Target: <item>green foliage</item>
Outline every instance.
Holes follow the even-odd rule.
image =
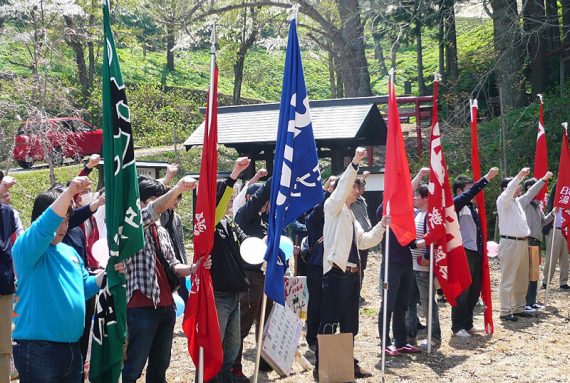
[[[30,226],[31,213],[34,201],[37,196],[51,186],[49,180],[49,169],[43,169],[41,170],[34,170],[22,172],[9,173],[16,179],[16,183],[10,191],[12,198],[12,205],[20,214],[23,225],[26,227]],[[74,165],[56,168],[55,171],[57,182],[63,184],[77,176],[82,169],[84,165]],[[89,177],[95,187],[97,184],[98,170],[94,170]]]

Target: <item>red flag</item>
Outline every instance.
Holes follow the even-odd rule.
[[[490,271],[487,250],[487,221],[484,194],[483,190],[476,195],[475,200],[478,210],[478,214],[483,238],[482,261],[482,277],[481,296],[485,306],[484,316],[485,330],[488,335],[494,333],[494,327],[492,315],[492,295],[490,279]],[[477,180],[481,179],[481,174],[479,154],[478,139],[477,121],[478,105],[477,100],[472,100],[471,105],[471,154],[473,178]]]
[[[383,215],[390,215],[391,219],[390,228],[394,233],[399,243],[404,247],[417,238],[416,234],[414,218],[413,195],[411,188],[409,166],[402,133],[401,129],[396,97],[393,81],[393,72],[391,72],[390,78],[388,84],[388,119],[385,166]]]
[[[554,207],[560,208],[562,212],[562,233],[567,241],[569,252],[570,250],[570,153],[568,143],[567,123],[563,123],[564,128],[564,132],[558,172],[558,177],[554,202]]]
[[[543,102],[542,95],[538,95],[540,101],[538,129],[535,153],[534,173],[534,177],[538,180],[544,176],[548,170],[548,164],[547,145],[544,125],[543,110]],[[548,184],[546,181],[544,186],[534,199],[540,201],[543,208],[546,206]]]
[[[203,263],[213,249],[215,221],[217,168],[218,161],[217,150],[217,100],[218,68],[214,67],[213,74],[210,85],[206,115],[198,192],[194,218],[194,263],[201,262],[196,273],[192,275],[192,285],[183,320],[183,329],[188,339],[188,351],[195,365],[199,367],[199,350],[203,347],[204,359],[203,381],[208,381],[215,377],[221,368],[223,360],[223,353],[217,313],[210,271],[202,267]]]
[[[433,244],[434,270],[446,298],[452,306],[456,306],[456,298],[471,285],[471,278],[465,252],[463,245],[447,172],[447,168],[444,155],[439,128],[437,100],[438,90],[438,83],[437,78],[434,83],[434,90],[432,120],[432,129],[430,145],[430,173],[428,207],[428,232],[425,236],[426,243]]]

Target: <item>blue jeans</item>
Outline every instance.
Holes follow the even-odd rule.
[[[135,383],[141,375],[147,359],[146,383],[166,383],[165,373],[170,363],[174,326],[176,321],[175,310],[173,306],[167,307],[157,307],[127,308],[127,332],[128,336],[127,357],[122,373],[122,383]]]
[[[421,303],[424,316],[426,318],[426,322],[428,322],[429,306],[429,272],[418,271],[414,271],[415,280],[417,285],[419,296]],[[439,340],[441,340],[441,330],[439,320],[439,309],[436,301],[435,300],[435,286],[432,290],[432,338]],[[417,326],[416,328],[416,335],[417,333]]]
[[[79,342],[71,343],[64,343],[45,341],[23,340],[15,340],[15,344],[13,347],[14,362],[19,374],[21,383],[82,383],[83,363]]]
[[[231,369],[240,349],[241,343],[240,320],[240,292],[226,292],[214,291],[215,298],[223,350],[224,359],[221,371],[209,382],[224,383],[233,383]]]

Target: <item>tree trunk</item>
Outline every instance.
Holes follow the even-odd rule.
[[[383,49],[381,43],[382,37],[381,33],[377,32],[378,24],[380,17],[376,17],[372,23],[372,33],[374,44],[374,57],[378,62],[381,76],[383,77],[388,75],[388,71],[386,65]]]
[[[557,0],[545,0],[546,8],[547,41],[548,45],[548,50],[557,50],[560,46],[560,26],[558,14],[558,7]]]
[[[76,29],[76,27],[72,18],[68,16],[63,16],[67,27],[65,35],[65,40],[75,53],[75,60],[77,67],[79,80],[81,87],[82,96],[84,100],[88,99],[90,92],[90,85],[87,67],[85,59],[84,48]]]
[[[335,47],[340,56],[339,65],[345,87],[346,97],[354,97],[371,96],[372,94],[368,64],[365,54],[364,33],[363,27],[360,16],[360,9],[358,0],[336,0],[341,22],[341,32],[344,42],[344,47]]]
[[[416,44],[417,63],[418,89],[420,95],[425,95],[427,91],[423,74],[423,64],[422,41],[422,34],[421,30],[422,26],[420,18],[418,17],[415,24]]]
[[[528,51],[530,62],[530,73],[531,91],[533,95],[539,94],[545,92],[547,88],[547,70],[546,47],[546,42],[544,36],[545,10],[543,1],[539,0],[527,0],[523,9],[524,30],[528,40],[525,41]]]
[[[339,98],[337,94],[337,90],[335,74],[334,61],[333,53],[329,51],[328,54],[328,61],[329,79],[329,83],[331,98]]]
[[[341,98],[345,97],[344,90],[344,86],[342,76],[339,69],[338,70],[338,65],[336,65],[336,64],[338,61],[339,60],[335,59],[336,74],[337,86],[337,98]]]
[[[494,42],[496,59],[495,70],[499,92],[501,111],[503,115],[515,108],[523,105],[524,101],[524,82],[522,74],[522,51],[519,20],[516,0],[492,0],[491,5],[493,12]]]
[[[457,85],[459,74],[458,65],[457,48],[456,27],[454,7],[454,0],[450,0],[447,5],[445,19],[445,35],[447,39],[446,46],[446,64],[448,79],[447,77],[448,84],[452,87],[454,95],[457,95]]]
[[[562,11],[563,33],[563,40],[565,47],[570,46],[570,0],[561,0],[562,7]],[[570,60],[567,60],[566,54],[562,56],[566,59],[564,62],[564,70],[565,76],[567,79],[570,75]]]
[[[445,21],[444,14],[445,14],[444,10],[443,1],[439,11],[440,15],[439,17],[438,36],[439,60],[439,72],[442,77],[442,82],[443,80],[444,84],[447,78],[446,74],[445,61],[445,50],[444,27]]]
[[[175,28],[173,22],[168,22],[166,26],[167,33],[166,37],[167,63],[167,69],[171,72],[175,70],[174,55],[173,49],[175,44]]]

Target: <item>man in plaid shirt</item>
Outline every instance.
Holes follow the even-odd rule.
[[[178,277],[185,277],[195,272],[198,264],[184,265],[177,260],[167,231],[157,223],[161,213],[175,204],[179,195],[196,188],[196,181],[188,176],[181,179],[173,188],[166,192],[164,185],[156,179],[140,176],[139,181],[140,200],[142,209],[141,213],[144,227],[145,247],[134,256],[125,261],[127,285],[127,317],[128,337],[127,358],[123,369],[122,378],[123,383],[134,382],[139,378],[148,359],[146,378],[147,382],[165,382],[165,374],[170,362],[174,326],[176,320],[174,302],[166,272],[159,260],[160,252]],[[208,258],[204,266],[210,269],[212,261]]]

